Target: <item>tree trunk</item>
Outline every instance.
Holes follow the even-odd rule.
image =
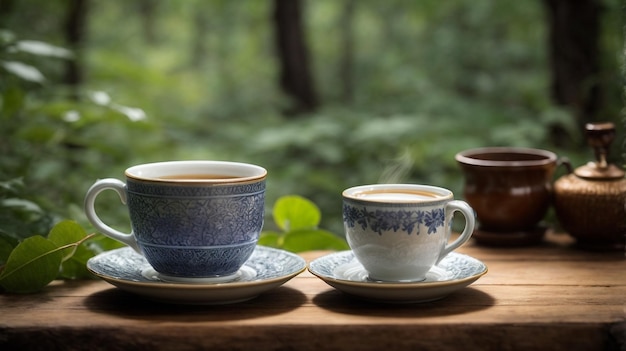
[[[191,46],[191,63],[194,68],[203,68],[208,54],[207,42],[210,28],[207,12],[199,9],[193,14],[193,36]]]
[[[11,15],[14,11],[15,6],[15,0],[0,0],[0,27],[6,28],[9,26],[5,23],[5,19]]]
[[[64,80],[64,83],[74,87],[74,97],[77,97],[77,87],[81,84],[84,78],[84,74],[81,63],[81,57],[80,53],[85,40],[88,2],[88,0],[70,0],[68,3],[68,8],[64,31],[68,46],[74,51],[75,58],[67,61]]]
[[[308,51],[303,28],[301,10],[301,0],[275,0],[274,15],[275,37],[278,56],[280,64],[280,86],[287,95],[293,99],[294,105],[286,112],[292,114],[298,114],[315,110],[318,105],[318,101],[310,71]]]
[[[340,19],[341,35],[341,52],[339,76],[341,80],[341,98],[346,103],[352,102],[354,98],[354,80],[353,73],[354,51],[353,22],[355,6],[355,0],[346,0],[343,9]]]
[[[155,22],[158,2],[154,0],[139,0],[139,7],[143,31],[144,41],[149,44],[155,44],[157,41],[156,29]]]
[[[551,92],[552,97],[557,104],[568,108],[573,112],[581,132],[585,123],[596,119],[601,103],[603,93],[598,78],[600,72],[599,61],[600,16],[602,9],[601,0],[543,0],[547,14],[549,33],[549,49],[550,65],[552,77]]]

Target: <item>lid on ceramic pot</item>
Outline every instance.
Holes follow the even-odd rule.
[[[623,178],[625,174],[623,170],[612,164],[607,164],[608,153],[610,145],[615,137],[616,131],[613,123],[608,122],[604,123],[590,123],[585,126],[588,144],[593,147],[595,152],[596,160],[578,168],[574,172],[575,175],[581,178],[592,180],[611,180]]]

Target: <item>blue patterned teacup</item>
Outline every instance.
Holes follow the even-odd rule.
[[[103,234],[126,244],[142,254],[154,269],[163,276],[173,278],[222,278],[234,275],[250,257],[256,246],[263,225],[266,169],[258,166],[242,163],[218,161],[172,161],[138,165],[125,170],[126,182],[110,178],[96,181],[86,194],[85,211],[88,219]],[[99,192],[109,189],[117,192],[122,202],[128,206],[131,224],[131,234],[122,233],[102,222],[95,212],[94,204]]]
[[[475,223],[475,214],[471,207],[463,201],[453,200],[453,193],[446,189],[432,186],[408,184],[377,184],[353,187],[343,191],[343,220],[347,241],[357,259],[368,273],[371,280],[382,281],[407,282],[424,280],[428,271],[449,253],[462,245],[471,237]],[[458,211],[465,217],[465,227],[459,238],[449,244],[453,214]]]

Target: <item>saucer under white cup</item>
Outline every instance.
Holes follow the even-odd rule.
[[[370,279],[368,273],[355,257],[353,252],[349,250],[329,254],[309,262],[308,270],[314,275],[318,277],[331,286],[347,294],[366,300],[388,303],[420,303],[438,300],[468,286],[487,273],[487,266],[482,262],[470,256],[453,252],[445,257],[426,274],[426,279],[419,282],[383,282]]]

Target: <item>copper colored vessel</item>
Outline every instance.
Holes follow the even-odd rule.
[[[546,229],[540,223],[546,214],[551,202],[552,178],[557,165],[557,156],[552,152],[540,149],[505,147],[488,147],[462,151],[455,157],[464,174],[464,197],[476,212],[479,224],[472,237],[480,244],[503,246],[515,246],[532,244],[541,240]]]
[[[615,136],[615,126],[611,123],[587,124],[586,129],[588,142],[595,150],[596,160],[578,168],[557,180],[554,185],[555,196],[554,205],[558,220],[564,229],[577,240],[577,245],[590,249],[609,250],[614,249],[623,250],[625,245],[626,225],[626,185],[625,172],[616,166],[607,163],[607,159],[609,147]]]

